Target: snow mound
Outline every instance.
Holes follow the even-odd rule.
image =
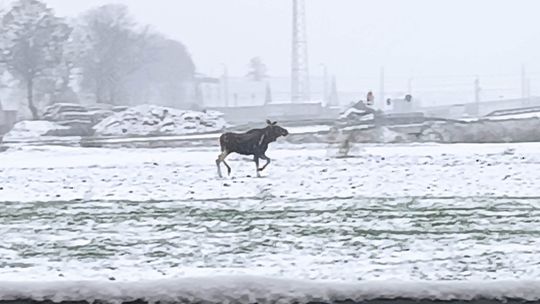
[[[377,111],[367,106],[361,101],[359,101],[340,115],[339,120],[349,120],[364,121],[371,120],[375,119],[373,114]]]
[[[66,103],[56,103],[49,106],[44,110],[43,117],[46,120],[55,121],[64,119],[63,118],[62,114],[67,112],[70,113],[80,113],[87,112],[86,108],[78,104]]]
[[[358,109],[353,107],[348,109],[343,113],[340,115],[339,119],[347,119],[354,116],[363,116],[368,114],[370,113],[365,110]]]
[[[152,135],[180,135],[187,134],[206,133],[220,131],[226,127],[226,122],[222,117],[222,113],[214,111],[201,112],[175,109],[151,105],[139,105],[115,114],[105,119],[94,127],[95,135],[107,136]]]
[[[11,131],[4,135],[3,142],[18,141],[38,140],[44,136],[54,136],[56,132],[63,130],[68,130],[70,127],[63,126],[54,122],[46,121],[21,121],[14,125]]]
[[[244,276],[218,276],[214,277],[200,277],[152,281],[130,282],[73,282],[65,281],[41,283],[19,282],[1,282],[0,287],[0,300],[11,300],[30,299],[40,301],[81,301],[111,303],[120,303],[139,300],[150,303],[236,303],[240,304],[261,303],[333,303],[344,300],[357,302],[381,299],[393,299],[400,298],[420,300],[467,300],[488,299],[493,300],[516,299],[531,301],[540,299],[540,283],[535,281],[475,282],[412,282],[390,281],[349,283],[333,282],[316,282]]]

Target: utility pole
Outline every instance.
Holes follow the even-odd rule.
[[[480,94],[481,90],[479,77],[477,75],[474,82],[474,88],[475,104],[474,109],[475,107],[475,113],[478,118],[480,114]]]
[[[229,107],[229,94],[228,73],[228,69],[226,65],[222,63],[223,67],[222,82],[224,99],[225,103],[225,107]]]
[[[526,65],[522,64],[521,69],[521,93],[523,101],[527,100],[526,99],[527,91],[526,85],[527,87],[526,72],[525,66]]]
[[[308,64],[307,36],[306,29],[305,1],[303,0],[293,0],[293,20],[292,29],[293,33],[292,38],[292,55],[291,78],[291,98],[292,102],[306,101],[310,99],[309,77]]]
[[[328,70],[326,65],[322,63],[319,65],[322,67],[323,71],[323,94],[322,101],[324,105],[328,105]]]
[[[522,104],[525,105],[529,105],[530,103],[530,80],[527,76],[526,72],[526,68],[524,64],[522,64],[521,71],[521,78]]]
[[[477,76],[474,82],[475,92],[475,103],[480,103],[480,92],[481,90],[480,85],[480,81],[478,76]]]
[[[413,78],[411,77],[408,78],[407,87],[407,91],[408,91],[407,93],[411,95],[412,95],[412,86]]]
[[[339,106],[339,98],[337,88],[336,79],[335,75],[333,76],[332,77],[332,81],[331,85],[330,94],[328,98],[329,100],[329,106]]]
[[[527,78],[526,81],[526,95],[527,103],[530,104],[531,90],[531,82],[530,78]]]
[[[380,72],[380,89],[379,96],[380,94],[380,99],[375,98],[375,103],[374,107],[377,108],[377,100],[381,100],[380,101],[378,105],[379,107],[383,108],[385,104],[385,68],[383,67],[381,67]]]

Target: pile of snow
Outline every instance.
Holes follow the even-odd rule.
[[[84,106],[79,104],[65,103],[56,103],[46,108],[42,116],[44,120],[57,122],[63,125],[70,125],[75,124],[79,125],[84,124],[91,126],[114,114],[114,110],[113,106],[104,104],[97,104],[90,106]]]
[[[134,282],[71,282],[23,283],[1,282],[0,287],[0,300],[9,301],[27,299],[58,302],[67,301],[81,301],[111,303],[122,303],[140,300],[150,303],[233,303],[240,304],[263,303],[321,303],[354,302],[400,299],[449,301],[454,300],[472,301],[477,300],[494,300],[498,302],[510,299],[526,301],[537,301],[540,297],[540,285],[538,281],[474,282],[411,282],[389,281],[352,283],[299,281],[245,276],[246,277],[220,276],[216,277],[199,277],[169,280]]]
[[[348,109],[343,113],[340,115],[339,119],[343,120],[350,119],[358,117],[359,118],[362,120],[368,120],[366,119],[362,119],[365,115],[366,116],[370,114],[368,111],[359,109],[353,107],[353,108]]]
[[[36,140],[40,140],[44,136],[54,136],[59,135],[58,133],[64,132],[70,129],[69,127],[63,126],[54,122],[46,121],[22,121],[16,124],[15,124],[11,131],[4,135],[3,140],[5,142],[25,141]]]
[[[375,110],[367,106],[361,101],[359,101],[340,115],[339,120],[347,120],[366,121],[373,120],[374,116]]]
[[[82,106],[78,104],[66,103],[56,103],[45,108],[42,117],[46,120],[51,120],[53,121],[62,119],[63,113],[77,113],[86,112],[86,109]]]
[[[92,135],[93,131],[92,127],[106,118],[114,114],[114,109],[112,105],[100,104],[96,104],[89,106],[71,103],[56,103],[46,108],[42,116],[44,120],[52,121],[64,126],[70,127],[71,130],[68,135],[85,136]]]
[[[177,135],[203,133],[207,133],[219,131],[226,127],[226,122],[222,117],[222,113],[213,111],[201,112],[175,109],[151,105],[140,105],[115,114],[105,119],[94,127],[95,135],[105,136],[152,135]]]

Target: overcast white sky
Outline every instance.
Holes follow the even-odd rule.
[[[312,75],[322,75],[321,63],[325,63],[331,72],[337,76],[341,88],[352,89],[365,76],[377,78],[380,66],[384,65],[388,75],[400,76],[463,75],[491,75],[506,74],[519,75],[521,64],[525,63],[530,74],[540,73],[540,0],[306,0],[308,25],[309,57]],[[228,66],[231,75],[245,75],[249,58],[256,56],[262,57],[272,75],[289,76],[291,56],[291,0],[45,0],[59,15],[74,16],[89,8],[107,3],[123,3],[129,6],[136,19],[142,23],[149,24],[159,31],[186,44],[194,59],[199,72],[216,75],[222,71],[222,62]]]

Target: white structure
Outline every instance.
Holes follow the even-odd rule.
[[[229,107],[252,106],[274,103],[291,103],[291,79],[286,77],[270,77],[260,81],[254,81],[246,77],[223,77],[221,78],[214,78],[215,81],[200,82],[199,86],[201,105],[204,107]],[[325,104],[333,94],[337,96],[337,87],[326,84],[329,96],[325,96],[325,84],[324,77],[315,77],[312,82],[312,89],[311,100],[304,100],[303,102],[311,101]],[[340,100],[339,96],[334,98],[335,104]]]

